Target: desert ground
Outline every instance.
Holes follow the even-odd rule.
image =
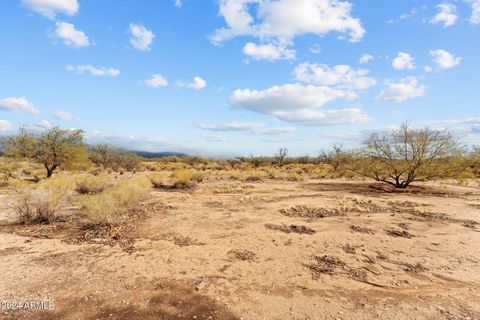
[[[480,319],[480,187],[462,186],[452,182],[424,184],[416,192],[392,193],[373,187],[371,181],[339,179],[308,179],[301,181],[205,181],[188,190],[152,190],[142,206],[142,217],[135,223],[120,226],[104,235],[98,230],[94,233],[75,233],[62,221],[44,225],[18,225],[8,202],[12,190],[7,187],[0,190],[0,271],[0,301],[50,300],[55,304],[53,310],[1,310],[1,319],[323,319]]]

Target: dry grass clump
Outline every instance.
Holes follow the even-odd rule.
[[[18,163],[9,159],[1,159],[0,157],[0,186],[8,186],[11,179],[15,178],[16,174],[16,172],[18,169]]]
[[[189,186],[192,182],[193,177],[193,173],[191,170],[185,169],[178,169],[173,172],[172,177],[173,181],[173,185],[179,187],[184,187]]]
[[[155,172],[157,173],[150,174],[149,177],[150,181],[154,188],[162,188],[165,186],[164,179],[165,178],[163,174],[159,172]]]
[[[49,187],[44,187],[36,189],[26,188],[22,189],[16,197],[14,201],[13,208],[17,216],[18,221],[25,224],[29,223],[48,224],[57,220],[59,211],[67,204],[68,189],[60,188],[53,186]]]
[[[107,175],[84,175],[77,178],[76,181],[75,191],[80,194],[89,195],[98,194],[102,192],[107,188],[109,183],[109,179]]]
[[[85,216],[89,224],[96,225],[109,225],[122,223],[127,220],[143,200],[149,195],[150,185],[148,179],[136,178],[137,179],[124,180],[119,182],[110,188],[99,194],[80,197],[78,201],[80,206],[80,210]]]
[[[258,171],[255,170],[254,172],[253,170],[246,173],[243,179],[244,182],[256,182],[263,181],[265,178],[265,173]]]

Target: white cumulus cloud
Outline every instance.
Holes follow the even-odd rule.
[[[416,68],[415,64],[414,63],[414,59],[410,54],[403,52],[399,52],[396,58],[395,57],[392,63],[393,68],[397,70],[411,70]]]
[[[207,83],[205,80],[198,76],[195,76],[192,82],[188,83],[185,83],[181,81],[178,81],[176,85],[178,86],[176,87],[183,87],[190,88],[196,90],[200,90],[204,89],[207,85]]]
[[[306,63],[299,64],[295,69],[294,74],[297,80],[308,83],[319,85],[335,86],[340,88],[361,89],[366,89],[376,84],[376,80],[370,77],[368,77],[369,71],[361,69],[355,70],[348,65],[338,65],[331,67],[322,64]]]
[[[432,58],[432,60],[439,68],[444,69],[449,69],[454,67],[460,64],[461,60],[461,58],[455,56],[449,52],[445,50],[441,49],[436,49],[438,50],[432,50],[430,51],[430,55]]]
[[[39,110],[34,107],[33,103],[29,101],[24,97],[8,97],[0,100],[0,110],[15,112],[25,112],[33,114],[40,114]]]
[[[87,73],[85,72],[89,73],[93,76],[98,77],[116,77],[120,74],[120,70],[113,68],[99,68],[89,65],[79,65],[77,66],[67,65],[66,68],[69,71],[74,72],[80,74]]]
[[[129,42],[137,49],[143,51],[149,51],[153,42],[155,36],[153,32],[149,30],[142,25],[130,23],[129,26],[130,37]]]
[[[71,16],[75,15],[78,11],[79,7],[77,0],[22,0],[22,5],[31,10],[49,18],[52,19],[59,13]]]
[[[376,98],[377,100],[392,101],[399,103],[409,99],[424,96],[426,92],[426,86],[420,84],[416,78],[416,77],[411,76],[398,80],[400,81],[385,80],[385,87]]]
[[[168,85],[168,81],[160,74],[154,74],[153,73],[152,78],[149,79],[144,81],[145,84],[150,87],[156,88],[160,87],[164,87]]]
[[[54,117],[59,120],[65,120],[63,121],[74,120],[79,120],[79,118],[74,116],[67,112],[63,111],[58,111],[54,113]]]
[[[363,54],[359,60],[360,65],[361,64],[365,64],[369,63],[369,62],[374,60],[374,57],[372,55],[368,54]]]
[[[211,38],[212,42],[219,43],[238,36],[252,36],[264,39],[274,39],[284,43],[291,42],[297,36],[305,34],[316,34],[321,36],[334,31],[342,33],[347,33],[350,37],[350,41],[355,42],[363,38],[365,31],[360,20],[351,15],[352,5],[349,1],[329,0],[286,0],[270,1],[248,0],[219,0],[219,13],[225,20],[227,27],[216,29]],[[252,6],[256,6],[256,16],[252,15]]]
[[[74,25],[69,23],[63,22],[55,22],[55,28],[53,32],[52,36],[59,39],[63,41],[64,44],[71,47],[76,48],[88,47],[90,45],[90,41],[87,35],[82,31],[76,29]]]
[[[288,48],[284,45],[266,44],[259,45],[249,42],[244,46],[243,51],[244,54],[256,60],[267,60],[271,61],[278,60],[290,60],[295,59],[296,51]]]
[[[435,24],[443,24],[444,29],[454,25],[456,22],[458,18],[457,10],[455,5],[448,3],[443,3],[438,5],[437,6],[438,12],[430,21],[430,23]]]
[[[480,0],[464,0],[471,5],[472,10],[471,14],[469,18],[469,22],[472,24],[480,24]]]
[[[352,91],[332,88],[328,86],[324,86],[304,85],[296,83],[297,84],[285,84],[280,86],[276,86],[263,90],[238,89],[234,91],[230,98],[231,104],[235,107],[244,109],[273,116],[280,120],[308,125],[330,125],[344,123],[355,123],[368,121],[369,117],[363,111],[357,108],[351,108],[336,110],[325,110],[319,109],[328,103],[338,100],[343,100],[350,101],[356,99],[357,95]]]

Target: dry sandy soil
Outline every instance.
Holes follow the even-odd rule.
[[[0,231],[0,301],[51,300],[55,306],[51,311],[1,310],[0,318],[5,319],[343,319],[480,319],[480,189],[443,184],[440,189],[427,188],[421,193],[388,193],[372,188],[366,181],[312,180],[300,182],[203,182],[191,191],[153,191],[149,199],[148,216],[128,232],[131,241],[126,245],[94,238],[87,242],[74,243],[58,224],[41,228],[10,226],[7,221],[12,217],[5,201],[7,190],[0,191],[0,216],[4,221]]]

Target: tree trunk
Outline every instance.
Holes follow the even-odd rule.
[[[49,167],[49,166],[45,164],[45,166],[44,164],[46,171],[47,169],[47,178],[48,178],[52,177],[53,173],[56,168],[56,166]]]

